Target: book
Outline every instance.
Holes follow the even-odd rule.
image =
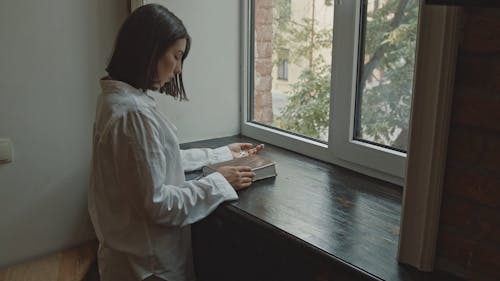
[[[251,167],[253,172],[256,174],[252,181],[255,181],[271,177],[275,177],[277,175],[276,170],[276,163],[266,158],[259,155],[252,155],[235,159],[205,166],[202,168],[203,176],[205,176],[214,172],[220,167],[225,166],[247,166]]]

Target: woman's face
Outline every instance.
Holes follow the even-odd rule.
[[[181,73],[182,69],[182,58],[186,48],[187,39],[178,39],[165,53],[158,62],[157,67],[157,81],[155,86],[160,87],[166,83],[172,80],[176,75]]]

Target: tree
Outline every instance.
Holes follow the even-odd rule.
[[[311,17],[303,18],[299,21],[291,20],[290,16],[282,10],[289,11],[289,0],[275,0],[276,9],[273,27],[273,48],[276,52],[277,64],[282,55],[283,50],[287,50],[289,63],[299,65],[306,65],[299,77],[298,81],[292,85],[292,91],[288,105],[274,124],[280,128],[318,139],[326,139],[328,128],[328,122],[330,86],[330,75],[331,64],[321,55],[321,50],[331,50],[332,44],[332,30],[327,28],[318,29],[314,13],[315,7],[315,1],[312,2]],[[325,0],[325,6],[332,6],[331,1]]]
[[[364,60],[359,83],[362,100],[359,117],[361,121],[356,134],[360,137],[406,150],[407,127],[410,112],[418,12],[418,0],[378,0],[366,14]],[[325,139],[328,129],[331,63],[325,60],[317,50],[332,47],[332,29],[317,29],[314,18],[303,18],[299,23],[292,20],[285,21],[282,17],[276,16],[273,25],[273,44],[276,51],[290,49],[290,62],[298,65],[309,62],[302,72],[297,82],[293,84],[289,104],[276,121],[277,127],[318,139]],[[281,9],[287,0],[276,0],[274,9]],[[325,1],[325,5],[331,5],[331,1]]]
[[[368,13],[368,22],[366,32],[366,46],[365,56],[370,57],[365,62],[360,80],[362,99],[360,114],[361,126],[358,127],[358,136],[401,149],[406,151],[407,145],[408,124],[411,105],[411,100],[415,55],[415,49],[418,15],[418,0],[390,0],[378,9]],[[384,75],[375,75],[374,70]]]

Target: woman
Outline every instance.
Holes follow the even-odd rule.
[[[157,110],[155,101],[146,94],[146,90],[155,90],[182,100],[186,99],[181,73],[183,62],[189,52],[191,40],[182,22],[165,8],[159,5],[145,5],[133,12],[120,29],[113,54],[107,69],[109,75],[101,80],[102,93],[98,98],[93,140],[93,160],[89,198],[89,212],[99,241],[98,262],[102,281],[151,280],[194,280],[191,247],[190,224],[204,218],[222,202],[239,198],[235,191],[250,186],[254,174],[249,167],[222,167],[215,173],[196,181],[185,181],[184,171],[195,170],[207,164],[219,162],[239,157],[247,150],[251,154],[260,152],[264,145],[254,147],[250,144],[238,143],[215,149],[194,149],[183,151],[179,149],[175,126]]]

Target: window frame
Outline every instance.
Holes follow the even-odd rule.
[[[417,55],[409,133],[407,176],[405,180],[405,191],[403,195],[399,247],[397,261],[425,271],[432,271],[435,265],[436,243],[439,226],[439,219],[445,167],[449,125],[450,121],[456,60],[461,33],[462,9],[457,7],[427,5],[420,1],[419,24],[417,39]],[[322,160],[330,156],[324,148],[316,143],[305,145],[310,140],[282,133],[272,134],[272,130],[258,129],[259,125],[246,122],[248,110],[248,48],[247,31],[249,27],[248,6],[243,3],[241,12],[244,19],[242,26],[242,53],[241,70],[242,110],[241,131],[244,135],[283,147],[298,144],[293,150]],[[373,169],[363,172],[364,166],[356,168],[349,162],[342,164],[342,159],[332,158],[324,161],[343,166],[373,176]],[[312,150],[303,152],[309,148]]]
[[[249,0],[242,3],[241,47],[242,52],[241,71],[242,83],[241,134],[255,139],[273,144],[326,162],[334,164],[380,179],[402,186],[404,181],[407,154],[353,139],[355,99],[357,81],[358,43],[362,0],[335,2],[334,21],[334,26],[347,26],[351,28],[336,29],[333,35],[336,42],[335,51],[332,55],[332,60],[336,62],[332,66],[331,88],[335,95],[330,97],[330,120],[328,144],[268,126],[252,122],[251,117],[253,110],[253,104],[250,100],[253,96],[253,49],[254,26],[252,13],[254,6],[254,0]],[[345,81],[345,83],[334,83],[334,81]],[[341,64],[343,71],[338,71]],[[333,122],[338,125],[332,127]]]
[[[334,26],[341,26],[345,28],[335,30],[334,36],[336,44],[336,51],[332,55],[333,60],[332,67],[332,93],[336,93],[331,102],[335,99],[331,108],[331,118],[330,123],[335,122],[336,126],[330,126],[330,136],[332,140],[332,148],[335,155],[340,158],[367,166],[374,169],[397,176],[403,179],[406,165],[406,153],[354,139],[355,121],[355,116],[359,69],[358,71],[359,55],[359,45],[362,26],[362,18],[363,13],[361,7],[363,0],[354,1],[346,1],[336,7]],[[342,11],[338,12],[340,7]]]

